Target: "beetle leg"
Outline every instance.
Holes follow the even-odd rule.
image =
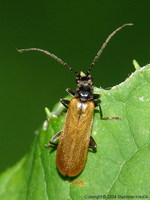
[[[97,99],[100,98],[101,95],[99,94],[93,94],[93,99]]]
[[[102,119],[113,119],[120,120],[120,118],[118,117],[109,117],[103,116],[103,114],[101,106],[99,104],[100,116]]]
[[[68,88],[66,90],[70,95],[75,96],[75,92]]]
[[[101,95],[99,94],[93,94],[93,100],[96,99],[100,98]],[[98,102],[94,102],[95,106],[96,107],[100,105]]]
[[[96,102],[94,102],[95,107],[100,106],[100,104]]]
[[[57,146],[57,143],[53,143],[57,140],[58,140],[62,132],[63,131],[60,131],[52,137],[48,144],[45,144],[46,147]]]
[[[90,137],[89,148],[96,149],[97,146],[95,141],[91,135]]]
[[[60,101],[67,109],[68,107],[68,103],[69,105],[70,101],[65,99],[60,99]]]

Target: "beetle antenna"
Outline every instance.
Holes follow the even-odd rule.
[[[89,68],[87,72],[87,74],[89,74],[91,70],[101,55],[104,49],[107,45],[111,38],[119,31],[123,28],[127,26],[131,26],[135,24],[130,23],[129,24],[125,24],[119,27],[111,33],[103,44],[100,49],[97,53],[94,59]]]
[[[21,53],[28,51],[38,51],[43,53],[51,57],[61,64],[68,68],[69,70],[73,72],[77,75],[79,73],[71,67],[66,63],[59,58],[55,55],[45,50],[37,48],[29,48],[27,49],[22,49],[18,50],[17,48],[17,51]]]

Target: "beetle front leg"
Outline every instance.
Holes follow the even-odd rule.
[[[93,99],[97,99],[101,97],[101,95],[99,94],[93,94]]]
[[[57,140],[58,140],[62,132],[61,130],[60,132],[59,132],[52,137],[48,144],[45,144],[46,147],[57,146],[57,143],[53,143]]]
[[[75,96],[75,92],[68,88],[66,90],[70,95]]]
[[[68,103],[69,105],[70,101],[65,99],[60,99],[60,101],[67,109],[68,107]]]

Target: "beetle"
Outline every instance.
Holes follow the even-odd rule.
[[[88,148],[96,149],[96,143],[91,135],[93,120],[93,116],[95,107],[99,106],[100,110],[100,114],[102,119],[121,119],[118,117],[103,117],[102,110],[100,106],[95,100],[101,97],[99,94],[93,94],[94,85],[93,84],[93,79],[90,74],[91,70],[102,53],[104,48],[105,48],[111,38],[120,30],[124,27],[134,25],[132,24],[124,24],[111,33],[101,47],[90,66],[86,74],[82,72],[78,72],[71,67],[66,63],[56,56],[45,50],[36,48],[22,49],[18,50],[19,52],[30,51],[38,51],[42,52],[56,60],[60,63],[66,67],[71,71],[76,74],[76,80],[77,88],[75,92],[70,89],[65,90],[74,97],[70,101],[65,99],[60,99],[61,103],[68,109],[64,125],[62,130],[52,137],[50,141],[46,146],[48,147],[57,145],[55,141],[59,139],[58,145],[57,150],[56,161],[59,172],[64,176],[74,177],[80,174],[84,168],[87,158]]]

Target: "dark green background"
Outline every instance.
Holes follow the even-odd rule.
[[[52,59],[38,52],[28,52],[20,55],[15,49],[34,47],[44,48],[55,54],[77,70],[81,70],[86,71],[99,48],[106,38],[114,29],[123,24],[131,22],[136,25],[133,27],[127,27],[115,36],[108,45],[92,73],[95,81],[94,82],[97,87],[101,86],[105,88],[115,85],[125,80],[134,69],[132,65],[132,60],[136,59],[141,66],[149,63],[150,41],[150,1],[144,0],[140,1],[130,0],[104,0],[68,1],[70,0],[58,1],[47,0],[41,1],[36,0],[28,1],[14,1],[1,2],[0,15],[0,115],[0,172],[17,162],[29,149],[34,137],[34,132],[42,123],[45,119],[44,107],[46,106],[51,109],[58,100],[66,95],[65,89],[68,87],[74,89],[75,87],[75,76],[64,67]]]

